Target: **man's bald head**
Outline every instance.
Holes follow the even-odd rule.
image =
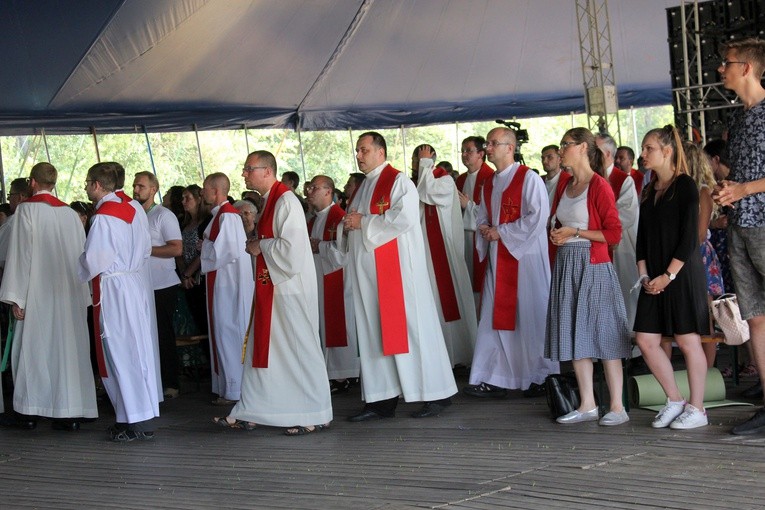
[[[230,181],[228,177],[224,174],[219,172],[208,175],[205,179],[205,184],[209,183],[210,187],[220,191],[224,196],[227,196],[230,190]]]

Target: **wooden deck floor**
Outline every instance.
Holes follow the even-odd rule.
[[[102,417],[75,433],[53,431],[45,420],[34,431],[0,430],[0,509],[54,508],[59,509],[366,509],[399,510],[419,508],[462,509],[566,509],[591,508],[762,509],[765,504],[765,437],[739,438],[728,434],[729,427],[752,414],[753,408],[736,407],[710,410],[711,426],[688,432],[650,429],[651,412],[634,408],[629,425],[607,428],[591,423],[569,426],[557,425],[549,418],[544,398],[525,399],[518,393],[505,400],[484,401],[462,396],[439,418],[416,420],[407,415],[419,406],[401,403],[395,419],[356,424],[343,420],[361,406],[358,388],[335,398],[335,420],[330,430],[302,437],[285,437],[281,429],[265,428],[250,432],[220,429],[210,419],[226,410],[210,406],[207,392],[196,392],[193,385],[178,399],[164,403],[155,442],[109,443],[105,429],[113,420],[107,403],[102,408]],[[746,380],[730,397],[748,384]]]

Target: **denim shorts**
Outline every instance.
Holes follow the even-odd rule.
[[[765,227],[747,228],[731,225],[728,230],[728,246],[731,270],[733,276],[737,298],[742,318],[743,320],[765,315]]]

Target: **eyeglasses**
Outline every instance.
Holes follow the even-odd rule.
[[[461,152],[461,154],[467,154],[476,152],[480,152],[479,151],[478,149],[463,149],[459,152]]]
[[[508,142],[488,141],[483,144],[483,148],[485,149],[489,147],[495,147],[503,145],[512,145],[510,144],[512,143]]]
[[[721,66],[724,68],[731,64],[745,64],[748,62],[742,61],[732,61],[725,59],[721,61]]]
[[[246,173],[252,172],[258,169],[261,169],[270,168],[266,166],[249,166],[247,165],[243,167],[243,172],[247,172]]]
[[[85,179],[85,181],[84,181],[86,186],[91,184],[92,183],[97,181],[90,179]]]
[[[570,146],[577,145],[578,145],[584,142],[565,142],[563,141],[559,144],[560,150],[563,150]]]
[[[305,191],[307,192],[311,192],[318,189],[332,189],[326,186],[310,185],[306,185],[305,187]]]

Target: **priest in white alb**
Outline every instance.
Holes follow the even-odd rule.
[[[49,163],[38,163],[31,169],[29,184],[32,196],[16,207],[0,294],[0,300],[11,305],[15,321],[11,360],[14,383],[13,410],[27,417],[16,421],[29,425],[38,416],[53,418],[53,429],[78,430],[80,420],[98,416],[93,375],[90,360],[90,346],[87,322],[87,309],[90,299],[87,285],[77,280],[77,263],[85,243],[84,229],[77,213],[52,194],[57,178],[57,170]]]
[[[85,189],[90,200],[96,204],[84,251],[79,260],[79,277],[82,282],[92,280],[95,336],[95,349],[99,372],[116,414],[116,423],[109,428],[112,441],[154,440],[154,420],[159,414],[155,350],[150,329],[149,305],[144,278],[151,251],[151,239],[148,231],[136,218],[139,213],[135,208],[114,193],[117,181],[117,171],[114,163],[98,163],[88,170]]]
[[[488,160],[498,168],[493,178],[485,183],[478,218],[477,252],[481,260],[488,260],[481,301],[481,308],[475,352],[470,375],[470,386],[463,389],[463,393],[478,397],[505,397],[508,389],[527,389],[533,384],[541,384],[549,373],[558,373],[559,365],[544,358],[546,315],[550,285],[550,267],[546,234],[546,226],[550,208],[546,188],[541,178],[534,172],[514,160],[516,138],[512,129],[496,128],[488,132],[486,146]]]
[[[425,243],[428,272],[451,365],[469,366],[472,361],[477,327],[476,312],[470,277],[465,259],[463,222],[458,192],[454,179],[442,168],[434,166],[436,154],[432,147],[426,144],[415,147],[412,164],[418,166],[418,180],[417,189],[420,200],[420,224]]]
[[[320,333],[332,395],[346,391],[350,388],[349,378],[358,378],[360,369],[356,334],[355,319],[351,296],[351,286],[345,270],[342,256],[335,246],[337,233],[342,231],[342,222],[345,212],[340,206],[333,202],[334,181],[328,176],[319,175],[314,177],[306,188],[307,192],[306,200],[316,213],[308,222],[309,235],[317,276],[320,328]]]
[[[242,173],[247,188],[257,190],[266,201],[257,226],[257,237],[247,241],[247,252],[254,257],[256,285],[253,304],[254,315],[247,335],[241,397],[228,416],[213,419],[217,424],[226,427],[250,430],[259,425],[286,427],[285,434],[290,436],[306,434],[325,430],[333,418],[328,377],[319,338],[318,296],[316,274],[302,206],[296,196],[287,186],[276,179],[277,165],[275,157],[269,151],[255,151],[248,156]]]
[[[362,392],[366,404],[360,413],[348,418],[352,423],[394,417],[399,395],[407,402],[425,402],[421,409],[411,415],[418,418],[436,416],[451,404],[451,397],[457,391],[429,280],[423,239],[419,224],[419,197],[412,180],[386,162],[387,148],[385,140],[378,132],[367,132],[360,135],[356,145],[356,159],[360,170],[367,176],[350,201],[343,228],[348,231],[348,275],[352,282],[361,366]]]
[[[204,201],[213,207],[211,213],[213,218],[205,229],[200,258],[202,273],[206,274],[208,319],[212,372],[212,391],[219,396],[213,403],[217,405],[232,404],[240,399],[243,365],[241,352],[250,316],[254,284],[251,258],[245,251],[246,235],[238,210],[226,200],[231,183],[224,173],[212,173],[205,178],[202,193]]]
[[[486,265],[486,261],[479,261],[476,250],[476,235],[478,211],[482,198],[483,184],[494,176],[494,170],[486,163],[485,140],[482,136],[469,136],[462,141],[461,148],[461,159],[467,170],[456,179],[459,200],[462,211],[462,218],[464,237],[464,248],[465,258],[469,272],[476,309],[479,313],[480,296],[482,289]]]

